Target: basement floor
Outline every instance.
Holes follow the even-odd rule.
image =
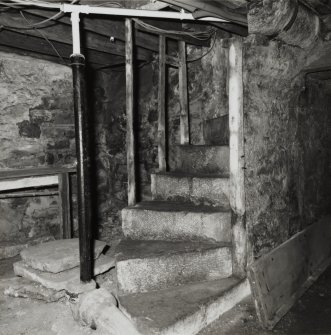
[[[248,298],[203,331],[198,335],[260,335],[283,334],[331,334],[331,266],[297,303],[293,309],[284,317],[273,331],[263,331],[258,323],[252,300]],[[20,298],[12,298],[3,295],[4,290],[15,276],[12,269],[12,264],[20,258],[16,257],[0,261],[0,335],[103,335],[96,331],[79,325],[72,319],[70,308],[66,303],[60,302],[47,303],[42,301]]]

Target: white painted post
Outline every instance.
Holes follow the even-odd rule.
[[[230,142],[230,204],[234,213],[233,240],[234,251],[233,255],[234,263],[234,272],[240,275],[244,275],[245,271],[247,256],[245,220],[245,200],[244,177],[244,144],[243,121],[243,57],[242,38],[234,38],[230,41],[229,52],[229,120]]]

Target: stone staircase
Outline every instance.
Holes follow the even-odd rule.
[[[126,239],[122,240],[117,249],[116,267],[118,286],[118,297],[121,309],[133,322],[142,335],[160,334],[165,335],[175,334],[186,335],[196,334],[251,293],[247,280],[234,277],[232,269],[232,246],[231,211],[228,198],[229,192],[229,146],[195,146],[187,145],[176,147],[176,166],[173,172],[151,174],[152,201],[138,203],[136,206],[125,208],[122,212],[122,227]]]

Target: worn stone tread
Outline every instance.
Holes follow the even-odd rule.
[[[175,211],[180,212],[194,212],[209,213],[224,212],[228,212],[229,208],[222,206],[213,206],[197,205],[190,203],[183,203],[172,201],[162,201],[155,200],[151,201],[144,201],[140,202],[134,206],[126,207],[128,208],[146,210],[163,211],[167,211],[171,212]]]
[[[175,254],[184,253],[201,252],[209,250],[223,248],[223,247],[230,248],[232,243],[224,242],[212,242],[190,241],[181,241],[139,240],[131,240],[127,239],[120,242],[116,249],[116,260],[117,262],[130,259],[139,259],[175,255]]]
[[[70,269],[79,266],[80,262],[79,255],[79,242],[77,238],[73,239],[67,239],[59,240],[43,243],[44,244],[29,247],[21,252],[22,260],[29,266],[37,270],[56,273]],[[94,259],[98,258],[101,253],[106,246],[106,243],[101,241],[95,241],[94,246]]]
[[[243,280],[233,277],[184,285],[174,288],[153,292],[133,294],[119,297],[120,308],[136,325],[139,331],[146,335],[195,334],[220,316],[250,294],[249,284],[247,280]]]
[[[39,283],[45,286],[45,287],[59,291],[60,290],[66,290],[73,293],[79,293],[95,288],[95,282],[91,281],[90,283],[84,284],[80,282],[80,271],[78,267],[57,273],[44,272],[39,270],[34,269],[30,267],[23,261],[20,261],[13,264],[15,274]],[[111,268],[115,266],[115,261],[113,255],[102,255],[94,262],[94,275],[98,275],[107,271]]]

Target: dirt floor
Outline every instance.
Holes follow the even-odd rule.
[[[212,324],[206,329],[198,334],[201,335],[272,335],[276,334],[283,335],[288,334],[331,335],[331,267],[329,267],[325,273],[311,287],[302,297],[291,310],[276,326],[274,330],[270,331],[263,330],[259,325],[253,302],[251,298],[245,300]]]
[[[297,303],[294,307],[279,323],[273,331],[264,331],[258,323],[252,300],[248,299],[241,303],[198,335],[257,335],[286,334],[331,334],[331,266]],[[69,306],[66,302],[47,303],[43,301],[21,298],[13,298],[5,296],[3,292],[10,282],[21,279],[15,278],[12,268],[13,261],[19,261],[19,257],[0,261],[0,335],[98,335],[97,331],[79,325],[73,320]]]

